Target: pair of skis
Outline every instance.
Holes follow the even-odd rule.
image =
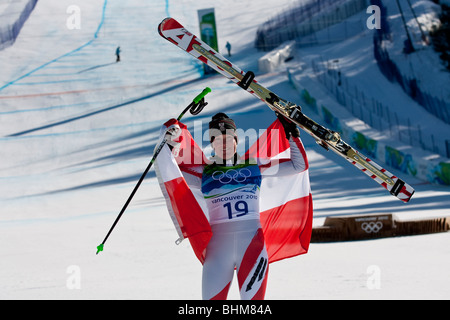
[[[311,135],[316,141],[320,145],[326,149],[331,150],[343,157],[386,189],[393,195],[404,202],[408,202],[414,193],[414,189],[409,185],[360,153],[340,138],[339,133],[329,130],[308,117],[301,111],[301,107],[295,104],[281,98],[271,91],[259,84],[255,79],[254,73],[250,71],[244,72],[186,29],[178,22],[172,18],[166,18],[160,24],[158,28],[161,36],[209,66],[235,83],[268,105],[270,109],[283,115],[292,121],[302,129]]]

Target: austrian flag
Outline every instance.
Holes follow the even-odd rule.
[[[266,130],[241,158],[242,161],[257,160],[263,178],[260,189],[260,219],[270,263],[287,258],[307,253],[310,241],[312,229],[313,209],[306,152],[299,138],[293,138],[295,150],[291,150],[292,146],[287,139],[281,122],[277,119]],[[161,138],[169,126],[178,125],[181,130],[179,150],[171,150],[168,145],[164,146],[155,163],[157,176],[168,210],[179,236],[179,240],[188,239],[198,259],[203,263],[205,256],[205,251],[212,234],[204,196],[199,188],[191,182],[201,178],[203,168],[210,162],[196,143],[185,125],[175,120],[171,120],[165,124],[161,130]],[[299,157],[305,170],[289,175],[277,176],[278,170],[282,163],[290,161],[292,152],[299,152]]]

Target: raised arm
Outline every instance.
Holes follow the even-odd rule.
[[[283,127],[290,146],[290,159],[279,159],[273,160],[269,163],[263,164],[260,165],[262,175],[271,175],[282,176],[291,175],[302,172],[308,169],[309,166],[305,149],[300,138],[300,133],[295,124],[277,113],[277,116]]]

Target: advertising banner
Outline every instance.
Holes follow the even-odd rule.
[[[218,52],[219,52],[218,45],[217,33],[217,29],[215,19],[214,8],[204,9],[198,10],[199,25],[200,31],[200,38],[212,48]],[[204,65],[204,70],[205,74],[210,74],[215,72],[214,70],[206,65]]]

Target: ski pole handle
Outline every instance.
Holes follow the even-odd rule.
[[[195,104],[198,104],[202,98],[204,98],[210,91],[211,93],[211,89],[208,87],[206,87],[200,94],[196,96],[193,100]]]
[[[181,120],[185,113],[189,110],[192,115],[196,115],[200,113],[207,104],[207,102],[205,102],[204,97],[212,90],[208,87],[206,87],[200,94],[196,96],[193,100],[179,116],[176,120]]]

